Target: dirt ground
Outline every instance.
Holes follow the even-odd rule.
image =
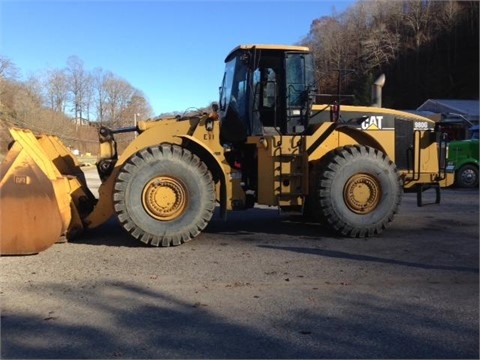
[[[173,248],[152,248],[143,246],[131,238],[113,221],[73,242],[55,245],[36,256],[0,258],[1,358],[438,358],[479,358],[479,190],[450,189],[442,191],[442,204],[417,207],[415,194],[405,194],[399,213],[389,229],[379,237],[361,240],[336,237],[318,225],[302,223],[280,216],[275,209],[259,208],[230,214],[226,223],[216,217],[204,233],[189,243]]]

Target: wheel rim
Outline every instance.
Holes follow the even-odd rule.
[[[381,197],[381,189],[380,184],[376,178],[368,174],[356,174],[349,179],[344,188],[344,200],[347,207],[353,212],[359,214],[367,214],[373,211],[379,204]]]
[[[142,204],[147,213],[154,218],[161,221],[167,221],[177,218],[183,214],[188,204],[188,199],[186,187],[180,180],[167,176],[160,176],[154,178],[147,183],[142,192]]]
[[[475,184],[476,180],[476,174],[472,169],[468,169],[464,171],[463,171],[461,175],[462,182],[466,185],[471,185]]]

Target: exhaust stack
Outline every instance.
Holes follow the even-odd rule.
[[[382,87],[384,86],[386,78],[385,79],[385,74],[382,74],[377,78],[372,86],[372,90],[371,97],[372,105],[370,106],[377,107],[382,107]]]

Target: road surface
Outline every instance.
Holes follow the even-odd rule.
[[[259,208],[230,214],[226,223],[216,217],[200,237],[178,247],[166,248],[148,248],[129,237],[114,220],[70,243],[58,244],[35,256],[1,258],[1,358],[463,358],[479,358],[479,190],[442,190],[442,204],[417,208],[415,194],[405,194],[399,213],[390,227],[382,236],[370,239],[351,239],[334,236],[318,225],[302,223],[279,215],[275,209]]]

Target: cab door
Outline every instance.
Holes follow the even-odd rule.
[[[285,134],[294,134],[303,133],[308,125],[311,104],[312,104],[316,90],[314,72],[314,63],[312,54],[308,53],[288,52],[285,55],[284,65],[285,71]]]

